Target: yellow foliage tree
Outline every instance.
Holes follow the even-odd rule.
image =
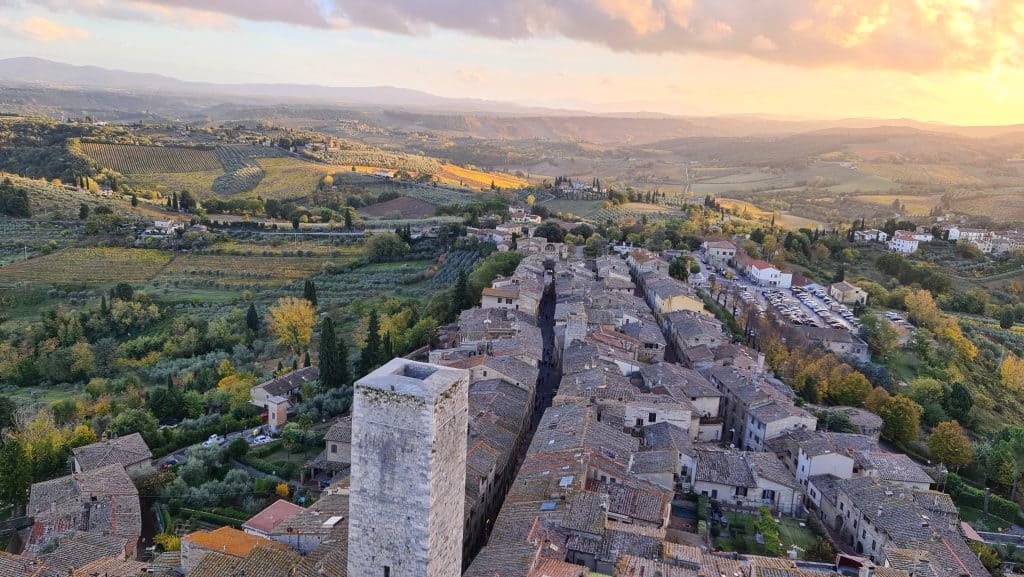
[[[268,310],[269,326],[271,332],[279,343],[287,347],[296,355],[300,354],[310,343],[313,327],[316,321],[314,308],[308,300],[291,297],[284,297]]]
[[[928,328],[933,328],[939,325],[943,316],[929,291],[923,289],[912,291],[905,296],[905,306],[909,316],[912,321],[921,326]]]
[[[290,492],[288,484],[284,482],[276,484],[275,493],[278,497],[283,498],[288,498]]]
[[[1024,360],[1011,353],[1007,354],[1000,366],[1000,376],[1002,384],[1009,389],[1016,391],[1024,390]]]
[[[256,384],[256,379],[254,375],[247,373],[235,373],[222,378],[217,385],[217,389],[228,392],[230,399],[230,404],[232,408],[243,408],[248,404],[251,394],[251,387]]]
[[[927,443],[932,455],[943,464],[953,466],[961,466],[969,464],[973,458],[973,449],[969,440],[957,421],[944,421],[937,425],[929,437]]]

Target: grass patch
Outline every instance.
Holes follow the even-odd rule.
[[[976,508],[965,506],[959,506],[961,518],[977,530],[982,531],[997,532],[1010,527],[1014,523],[984,512]]]
[[[256,161],[265,173],[256,187],[243,195],[267,199],[292,198],[303,197],[313,192],[325,175],[351,170],[351,167],[319,164],[308,162],[289,157],[283,158],[261,158]]]
[[[164,196],[169,196],[175,191],[188,190],[200,196],[211,194],[214,180],[225,173],[221,170],[207,170],[209,171],[162,173],[154,173],[125,175],[131,185],[137,188],[159,191]]]

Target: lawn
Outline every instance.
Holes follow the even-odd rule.
[[[714,545],[726,551],[734,551],[739,553],[764,554],[764,547],[756,542],[754,524],[757,516],[747,513],[729,512],[725,514],[729,521],[730,537],[719,537],[714,540]],[[808,526],[800,527],[800,520],[784,517],[780,517],[780,535],[783,551],[788,551],[793,544],[802,549],[808,549],[814,546],[819,540],[818,535]]]
[[[69,248],[40,257],[3,266],[0,276],[6,281],[23,281],[39,283],[82,285],[124,282],[142,282],[154,276],[172,257],[168,251],[149,249],[106,248]]]

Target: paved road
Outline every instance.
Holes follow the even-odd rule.
[[[202,447],[203,441],[178,450],[172,453],[159,458],[154,461],[154,467],[160,468],[171,459],[175,459],[179,464],[184,462],[188,451],[193,448]],[[225,447],[232,441],[245,435],[251,446],[253,446],[252,441],[254,428],[247,428],[240,431],[229,433],[221,437],[220,447]],[[261,431],[264,427],[260,427]]]

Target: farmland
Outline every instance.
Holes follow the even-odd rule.
[[[335,256],[320,254],[309,256],[246,256],[236,255],[190,254],[177,255],[159,276],[158,280],[186,279],[190,281],[213,281],[205,284],[214,285],[258,285],[270,287],[278,286],[320,273],[325,263],[343,265],[353,261],[361,254],[361,249],[348,249],[343,252],[339,250]]]
[[[529,185],[528,181],[510,174],[497,172],[487,172],[469,168],[465,168],[451,164],[441,164],[439,172],[434,175],[443,184],[466,187],[483,190],[490,189],[492,183],[499,188],[521,188]]]
[[[214,171],[219,171],[223,168],[215,150],[197,148],[141,146],[120,144],[81,143],[84,152],[101,164],[125,174],[180,173]]]
[[[904,212],[909,215],[916,216],[924,216],[940,202],[940,195],[913,196],[909,195],[890,194],[888,195],[863,195],[857,196],[857,200],[878,204],[887,207],[891,206],[895,200],[899,200],[901,204],[905,207]]]
[[[738,200],[724,199],[718,199],[719,204],[727,208],[741,210],[741,216],[745,215],[755,220],[770,221],[772,216],[771,212],[760,209],[752,203]],[[783,227],[792,229],[805,228],[825,228],[825,223],[812,219],[802,217],[786,213],[781,213],[776,215],[776,224]]]
[[[26,261],[12,263],[2,268],[4,281],[75,285],[103,284],[119,282],[143,282],[154,276],[171,258],[170,252],[140,249],[98,248],[69,248]]]
[[[348,170],[348,167],[317,164],[288,157],[284,158],[261,158],[256,162],[264,172],[264,176],[255,187],[249,191],[247,195],[268,199],[293,198],[305,196],[314,190],[325,175]]]
[[[426,216],[435,216],[438,207],[426,201],[410,197],[400,197],[391,200],[364,207],[359,210],[360,214],[368,217],[405,218],[414,218]]]

